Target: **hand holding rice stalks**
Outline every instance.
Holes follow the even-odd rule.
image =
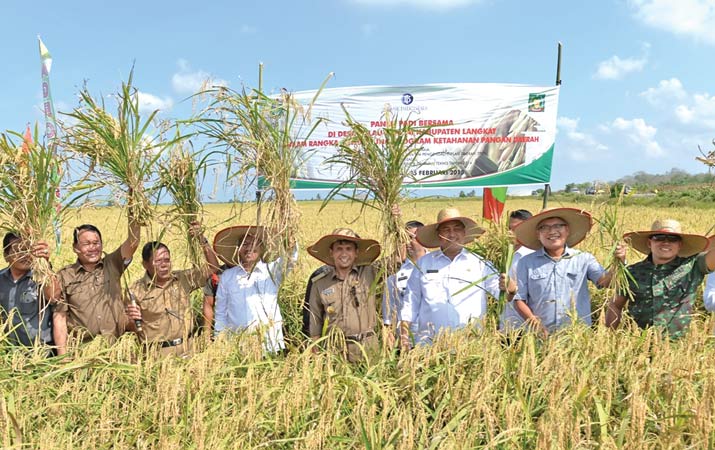
[[[0,134],[0,211],[2,211],[2,228],[17,234],[30,245],[25,245],[27,251],[41,241],[52,241],[55,223],[62,224],[64,208],[71,205],[77,198],[66,202],[63,209],[57,196],[61,183],[61,175],[65,162],[62,157],[55,154],[50,147],[38,142],[37,126],[34,133],[34,143],[29,139],[24,139],[21,134],[12,132]],[[36,257],[33,261],[34,279],[40,285],[45,283],[50,273],[49,265],[46,259]],[[19,145],[14,142],[11,135],[18,137],[25,143]]]
[[[180,136],[170,141],[161,139],[161,129],[157,130],[158,136],[152,136],[148,131],[158,111],[154,111],[143,122],[139,109],[139,91],[132,85],[133,69],[127,82],[123,82],[121,90],[116,94],[117,106],[116,118],[106,111],[104,100],[97,102],[85,87],[80,91],[80,106],[67,115],[77,122],[66,130],[66,147],[70,150],[84,156],[88,167],[86,178],[93,181],[92,190],[104,187],[108,187],[125,199],[129,217],[145,226],[153,216],[150,199],[157,189],[153,182],[157,169],[157,162],[165,149],[184,138]]]

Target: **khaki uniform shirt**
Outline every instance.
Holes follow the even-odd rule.
[[[57,273],[61,286],[61,293],[59,301],[54,307],[55,311],[67,312],[67,325],[68,333],[75,331],[83,330],[87,332],[86,339],[99,335],[118,337],[125,331],[125,318],[123,298],[121,286],[121,276],[126,267],[121,255],[122,250],[118,249],[112,253],[107,255],[101,260],[93,271],[89,272],[78,262],[63,268]]]
[[[143,335],[147,342],[154,343],[161,343],[180,338],[187,340],[194,326],[194,314],[190,300],[190,293],[195,290],[201,288],[208,274],[200,268],[172,272],[172,279],[163,287],[157,286],[147,274],[132,285],[131,292],[135,295],[137,304],[140,306],[143,320]]]
[[[339,328],[344,334],[348,338],[374,331],[377,321],[377,316],[375,298],[375,271],[372,266],[354,267],[346,280],[339,279],[333,269],[327,271],[324,276],[313,281],[309,299],[310,318],[309,329],[311,336],[321,336],[324,322],[326,318],[328,329]]]

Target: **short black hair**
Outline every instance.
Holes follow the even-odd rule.
[[[148,262],[152,258],[154,254],[158,249],[162,248],[166,249],[166,251],[170,253],[169,248],[163,243],[159,241],[152,241],[145,244],[142,249],[142,258],[143,262]]]
[[[405,225],[405,228],[409,229],[410,228],[419,228],[424,227],[424,224],[422,222],[415,220],[410,220],[412,221],[408,221]]]
[[[523,221],[528,219],[532,217],[534,215],[529,211],[524,209],[520,209],[512,212],[510,214],[509,218],[512,219],[522,220]]]
[[[358,243],[352,240],[346,239],[341,239],[337,240],[332,243],[331,244],[329,248],[332,250],[334,245],[337,244],[344,244],[348,243],[353,244],[356,250],[359,248]]]
[[[102,239],[101,233],[96,226],[89,224],[82,224],[74,229],[73,236],[73,245],[77,246],[78,242],[79,234],[84,231],[91,231],[97,233],[101,243]]]
[[[5,255],[9,251],[10,247],[14,241],[21,239],[19,235],[13,232],[7,232],[4,237],[3,240],[3,252]]]

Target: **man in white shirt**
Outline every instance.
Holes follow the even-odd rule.
[[[427,253],[426,248],[419,243],[416,238],[416,232],[425,225],[417,220],[412,220],[405,224],[406,231],[410,237],[410,241],[406,245],[400,256],[404,258],[401,266],[397,273],[389,276],[387,280],[387,286],[383,295],[382,311],[383,319],[383,325],[390,326],[394,323],[398,323],[400,319],[399,312],[406,292],[408,279],[415,267],[415,262]],[[395,335],[390,332],[389,338],[394,339]],[[391,341],[387,347],[392,347],[395,343]]]
[[[523,325],[524,320],[516,310],[512,301],[508,300],[500,317],[500,323],[499,327],[500,331],[508,333],[519,328]],[[514,238],[515,244],[515,250],[509,272],[509,289],[502,289],[509,292],[515,292],[517,287],[516,282],[516,276],[517,264],[522,257],[534,252],[534,250],[522,245]],[[513,231],[519,224],[532,217],[532,213],[527,210],[521,209],[512,212],[509,217],[509,230]]]
[[[409,328],[415,324],[415,342],[423,344],[431,343],[441,331],[464,327],[472,320],[479,320],[486,315],[487,292],[497,298],[499,294],[499,277],[493,266],[478,256],[464,249],[464,245],[472,241],[485,232],[472,219],[462,216],[456,208],[448,208],[440,211],[436,223],[421,228],[417,233],[417,239],[424,247],[439,247],[439,249],[427,254],[418,260],[416,265],[418,270],[413,271],[408,281],[407,290],[400,313],[401,321],[401,347],[405,349],[409,348]]]
[[[281,259],[270,262],[263,261],[264,245],[264,227],[246,226],[236,226],[219,231],[214,240],[214,247],[218,255],[225,261],[236,262],[235,266],[227,270],[222,274],[216,293],[215,334],[225,331],[237,332],[261,330],[264,335],[264,346],[266,350],[274,353],[285,349],[282,326],[282,316],[278,304],[277,296],[283,277],[283,265]],[[293,254],[291,263],[296,260],[297,251]],[[288,269],[293,264],[287,264]]]

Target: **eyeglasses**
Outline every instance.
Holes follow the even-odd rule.
[[[665,242],[674,243],[679,242],[683,239],[680,236],[668,234],[654,234],[649,237],[650,240],[657,242]]]
[[[546,232],[554,230],[555,231],[560,231],[564,230],[567,225],[566,223],[558,223],[549,225],[547,224],[541,225],[537,227],[537,231],[542,232]]]

